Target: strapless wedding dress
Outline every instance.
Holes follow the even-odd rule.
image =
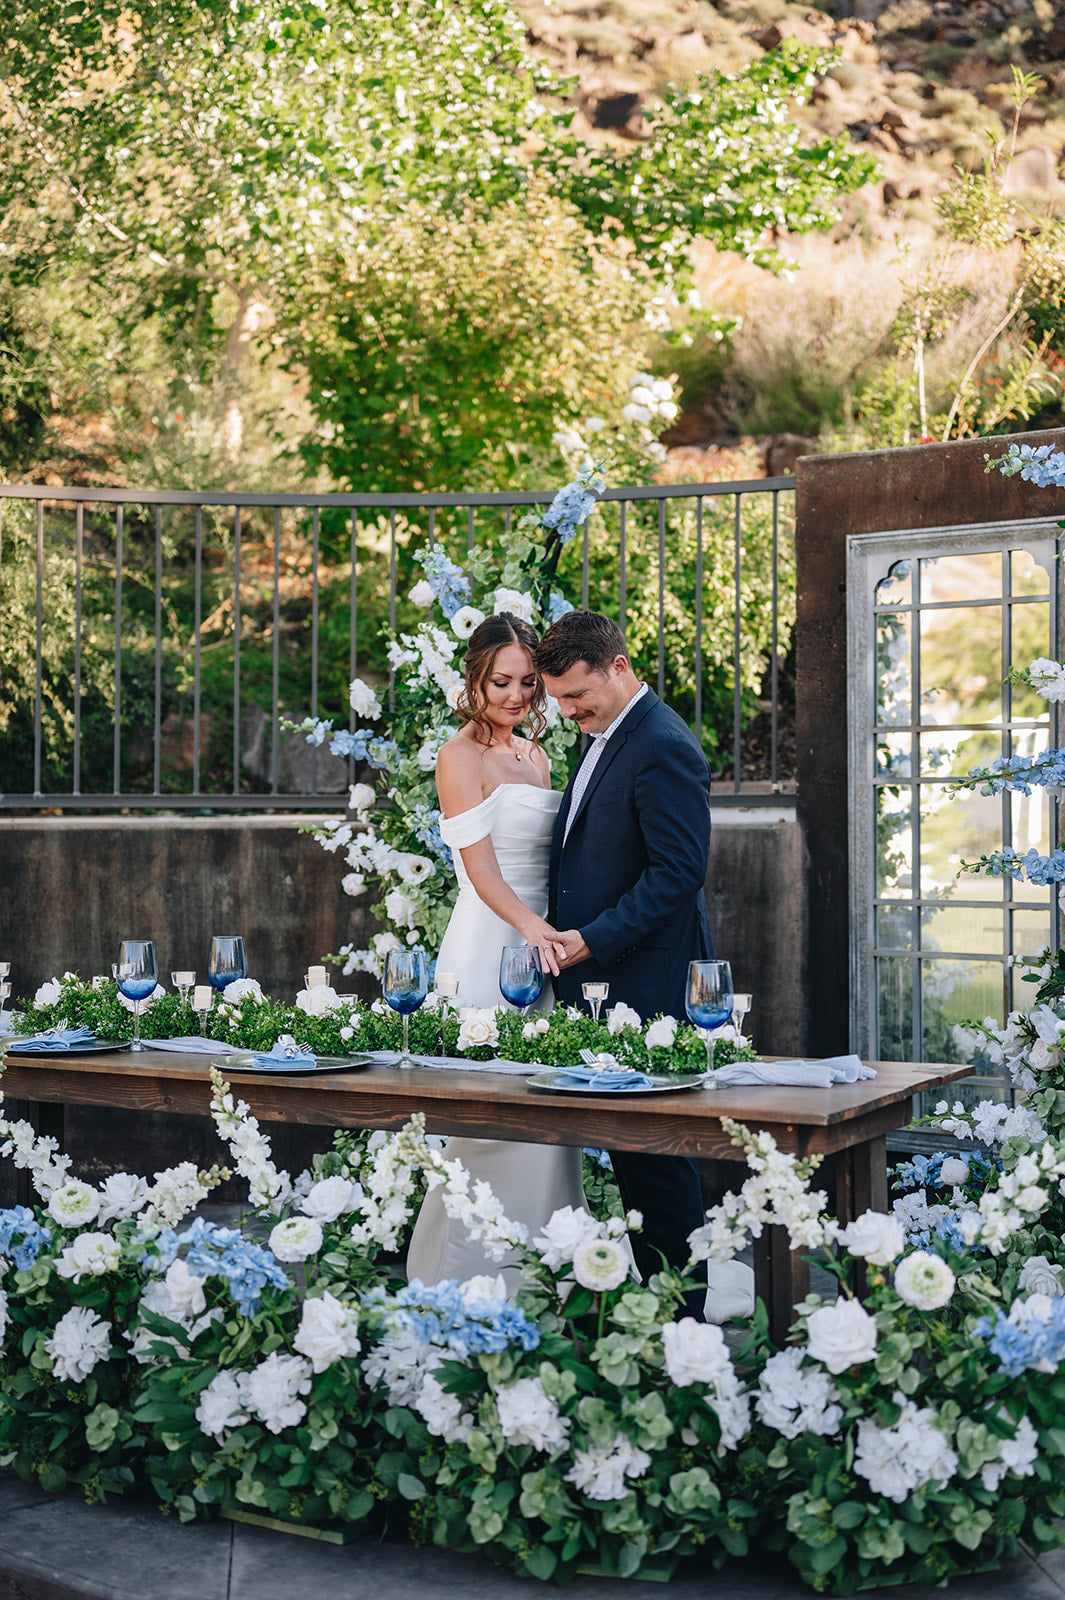
[[[441,820],[441,835],[453,851],[459,894],[440,948],[436,970],[457,977],[460,1006],[497,1007],[504,1003],[498,983],[501,950],[505,945],[524,943],[522,936],[480,900],[467,875],[458,851],[490,836],[502,877],[524,903],[540,915],[546,915],[548,870],[552,831],[563,794],[518,782],[500,785],[478,805],[454,818]],[[452,1138],[444,1150],[446,1159],[460,1159],[473,1178],[488,1182],[507,1216],[525,1224],[532,1239],[557,1208],[584,1205],[580,1148]],[[428,1194],[416,1222],[407,1261],[408,1276],[429,1283],[501,1270],[468,1237],[464,1226],[446,1215],[439,1186]],[[554,1002],[547,982],[537,1010],[548,1010]],[[513,1267],[505,1272],[511,1290],[517,1287],[520,1274]],[[484,1075],[485,1094],[490,1096],[493,1079]]]

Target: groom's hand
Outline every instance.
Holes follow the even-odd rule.
[[[555,935],[556,944],[561,945],[564,953],[559,962],[560,967],[564,969],[580,963],[591,958],[591,952],[578,929],[561,932]]]

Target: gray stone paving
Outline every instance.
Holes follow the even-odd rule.
[[[482,1559],[393,1540],[382,1543],[368,1541],[341,1547],[227,1522],[180,1524],[143,1500],[89,1507],[73,1495],[53,1496],[0,1472],[0,1600],[458,1600],[550,1600],[554,1587],[518,1578]],[[801,1585],[785,1563],[753,1561],[732,1564],[720,1573],[692,1562],[669,1584],[580,1579],[565,1592],[575,1600],[706,1600],[811,1600],[812,1592]],[[958,1581],[950,1590],[953,1600],[1059,1600],[1065,1595],[1065,1550],[1037,1560],[1023,1555],[1000,1571]],[[931,1600],[942,1591],[915,1587],[904,1592],[905,1600]]]

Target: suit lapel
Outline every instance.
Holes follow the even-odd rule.
[[[628,736],[639,724],[652,707],[661,702],[650,688],[637,705],[626,716],[617,732],[610,738],[591,775],[573,817],[573,821],[563,847],[569,843],[573,836],[573,830],[605,773],[619,754]],[[571,781],[561,810],[569,815],[573,786],[577,772]],[[565,833],[566,823],[564,816],[562,822],[562,832]]]

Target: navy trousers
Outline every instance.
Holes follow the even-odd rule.
[[[638,1210],[644,1215],[643,1231],[631,1236],[634,1257],[644,1283],[665,1264],[682,1271],[689,1258],[687,1235],[705,1222],[699,1175],[694,1159],[627,1151],[610,1151],[610,1156],[625,1211]],[[703,1321],[705,1287],[701,1287],[685,1295],[687,1314]]]

